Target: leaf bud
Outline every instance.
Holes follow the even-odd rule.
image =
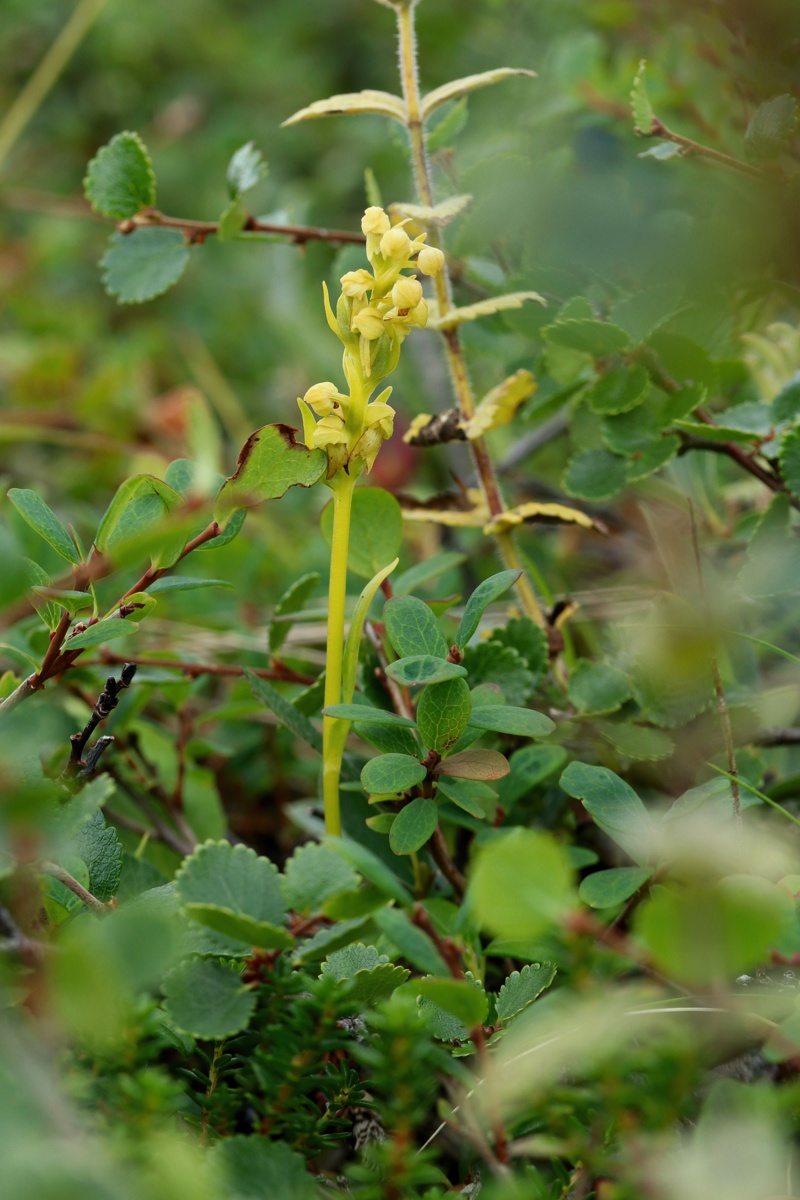
[[[414,309],[422,299],[422,287],[417,279],[401,276],[393,286],[391,294],[392,300],[397,309]]]
[[[442,251],[434,247],[426,246],[421,249],[417,258],[417,265],[423,274],[429,276],[433,276],[439,273],[443,267],[445,259]]]

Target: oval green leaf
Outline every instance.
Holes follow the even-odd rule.
[[[394,597],[384,606],[383,619],[389,639],[396,653],[402,657],[425,655],[443,658],[447,656],[449,648],[431,608],[417,597],[407,595]]]
[[[81,561],[70,535],[49,507],[36,492],[29,489],[12,488],[7,493],[9,500],[20,515],[61,557],[75,565]]]
[[[440,754],[446,754],[457,742],[467,725],[471,709],[471,699],[468,685],[462,677],[434,684],[425,688],[417,705],[416,716],[417,727],[425,745]]]
[[[401,507],[393,495],[380,488],[366,487],[356,489],[353,496],[348,557],[348,566],[354,573],[369,579],[383,568],[389,559],[393,559],[399,554],[403,536],[403,523]],[[333,502],[326,506],[321,515],[321,531],[328,545],[332,543],[333,517]]]
[[[408,755],[389,753],[370,760],[361,771],[361,784],[367,792],[374,795],[387,795],[400,794],[423,782],[427,774],[427,770],[418,759]]]
[[[547,716],[534,710],[504,705],[493,705],[485,707],[476,707],[472,709],[469,719],[469,725],[482,729],[513,735],[539,738],[547,736],[555,729],[555,723]]]
[[[646,868],[624,867],[598,871],[583,880],[579,888],[579,896],[584,903],[599,909],[616,907],[635,894],[644,883],[652,876],[653,872]]]
[[[419,797],[404,807],[396,816],[389,834],[389,844],[394,854],[403,855],[414,853],[425,844],[436,830],[438,823],[438,807],[432,799]]]
[[[463,666],[427,655],[415,655],[400,659],[386,667],[386,673],[393,681],[405,686],[418,686],[426,684],[437,683],[466,676],[467,672]]]
[[[462,649],[470,640],[477,629],[481,618],[487,607],[506,592],[521,577],[521,570],[507,570],[496,574],[481,583],[472,594],[467,602],[456,636],[456,644]]]

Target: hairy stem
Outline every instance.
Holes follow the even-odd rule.
[[[414,180],[420,204],[433,206],[433,192],[430,168],[426,151],[419,86],[413,5],[398,7],[397,14],[401,81],[408,114],[408,131]],[[443,331],[446,356],[454,393],[462,416],[468,420],[475,412],[474,395],[457,329]],[[506,506],[494,466],[483,437],[469,442],[482,492],[490,515],[494,517],[505,511]],[[541,626],[545,626],[545,619],[530,580],[524,571],[517,585],[518,595],[526,614]],[[439,315],[444,316],[452,307],[452,288],[447,262],[434,279]],[[514,534],[506,532],[495,539],[501,558],[508,569],[522,566]],[[434,227],[428,233],[428,244],[442,250],[442,239]]]

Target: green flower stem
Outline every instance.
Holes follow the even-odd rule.
[[[348,553],[352,500],[356,477],[341,470],[330,482],[333,495],[334,513],[330,563],[326,668],[324,696],[325,706],[341,703],[341,698]],[[340,719],[323,717],[323,794],[326,832],[330,835],[341,836],[341,821],[339,787],[342,758],[349,723]]]
[[[419,86],[413,4],[397,6],[398,37],[402,87],[408,113],[408,130],[414,178],[420,204],[431,207],[434,203],[430,168],[426,151]],[[546,622],[533,587],[521,561],[514,533],[507,531],[496,536],[498,550],[506,568],[524,570],[515,587],[526,614],[543,628]],[[469,419],[475,412],[474,396],[457,330],[452,328],[444,333],[445,350],[454,391],[460,411],[465,419]],[[495,518],[507,508],[484,437],[469,441],[481,487],[490,515]],[[443,268],[434,278],[439,314],[444,316],[452,307],[452,289],[446,260]],[[442,239],[433,227],[428,234],[427,244],[442,250]]]

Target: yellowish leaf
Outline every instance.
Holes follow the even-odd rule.
[[[428,321],[428,327],[444,331],[454,328],[463,323],[506,310],[520,308],[526,301],[535,301],[546,307],[546,300],[534,290],[507,294],[489,298],[465,307],[455,308],[440,316],[431,311]]]
[[[428,206],[411,203],[398,202],[389,206],[390,214],[398,219],[409,218],[421,227],[428,228],[434,227],[441,228],[447,225],[469,206],[473,198],[469,193],[452,197],[434,206]]]
[[[527,502],[500,514],[484,526],[483,532],[487,535],[497,534],[522,523],[536,521],[573,523],[586,528],[595,528],[602,532],[607,532],[603,525],[579,510],[556,503]]]
[[[522,75],[535,78],[536,72],[520,68],[498,68],[452,81],[430,92],[424,99],[422,105],[422,117],[425,121],[438,106],[468,93],[513,77]]]
[[[468,439],[473,440],[482,436],[492,430],[511,421],[520,404],[537,390],[537,385],[532,374],[526,370],[518,370],[515,374],[509,377],[483,397],[471,418],[465,423],[464,428]]]
[[[400,97],[378,90],[366,89],[360,92],[341,94],[317,101],[295,113],[281,124],[284,128],[304,120],[335,115],[357,113],[375,113],[396,119],[403,124],[407,124],[407,110],[404,102]]]
[[[427,504],[415,502],[407,497],[403,499],[402,508],[404,520],[434,523],[454,527],[464,527],[479,528],[484,525],[490,514],[483,501],[481,492],[476,489],[467,489],[461,497],[438,497]]]

